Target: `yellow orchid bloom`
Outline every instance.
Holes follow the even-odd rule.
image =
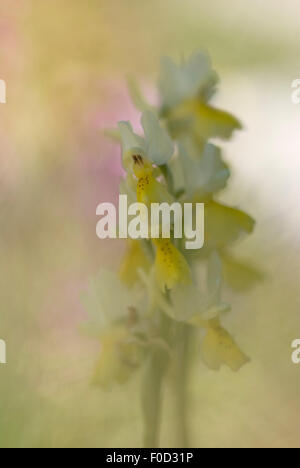
[[[186,101],[185,108],[186,112],[194,114],[195,118],[194,125],[194,131],[198,136],[204,135],[207,139],[215,137],[219,137],[225,139],[229,138],[234,130],[242,129],[242,126],[238,119],[228,112],[213,107],[199,100]]]
[[[206,246],[221,248],[239,239],[244,235],[252,232],[255,224],[254,219],[244,212],[238,209],[230,207],[212,200],[205,204],[205,232]]]
[[[132,287],[140,278],[138,273],[139,269],[141,269],[148,273],[151,267],[151,263],[144,250],[142,246],[140,241],[136,240],[128,239],[128,248],[125,254],[120,267],[119,271],[119,275],[121,279],[127,286]]]
[[[151,239],[156,247],[156,256],[155,265],[156,277],[159,288],[164,292],[166,288],[171,289],[178,284],[188,284],[191,280],[191,273],[188,265],[184,257],[172,243],[170,239]],[[171,197],[166,188],[161,183],[156,180],[153,165],[140,155],[133,155],[134,165],[134,173],[138,180],[137,187],[137,201],[145,204],[149,206],[151,203],[172,202]]]
[[[255,227],[255,223],[254,219],[242,210],[228,206],[217,201],[206,198],[196,193],[188,202],[197,203],[205,203],[205,220],[204,224],[205,234],[205,246],[211,248],[217,248],[221,249],[240,239],[244,236],[251,233]]]
[[[228,112],[215,108],[198,98],[184,101],[173,109],[169,111],[169,115],[171,127],[174,127],[175,132],[184,132],[189,131],[200,146],[211,138],[218,137],[226,140],[230,138],[234,130],[239,130],[243,127],[238,119]]]
[[[143,203],[148,206],[152,203],[156,203],[165,202],[172,203],[172,198],[165,186],[156,180],[157,173],[157,168],[155,169],[150,162],[140,155],[134,155],[133,158],[134,163],[133,168],[134,173],[138,180],[137,185],[137,200],[139,203]]]
[[[231,336],[221,325],[219,319],[217,318],[212,320],[206,321],[198,319],[197,324],[206,329],[206,334],[203,340],[201,353],[203,361],[210,369],[219,370],[223,364],[229,366],[233,371],[237,371],[250,360],[240,349]]]
[[[141,355],[139,347],[135,343],[127,341],[130,337],[129,330],[124,326],[120,325],[113,328],[101,336],[101,351],[100,358],[96,366],[92,380],[92,384],[99,386],[106,389],[111,387],[115,382],[122,383],[126,382],[130,377],[132,373],[138,366],[140,362]]]
[[[172,243],[170,239],[154,239],[152,240],[156,247],[155,270],[157,282],[160,289],[164,292],[166,288],[171,289],[180,284],[187,284],[191,282],[191,272],[187,262],[184,257]]]

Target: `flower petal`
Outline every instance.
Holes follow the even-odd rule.
[[[130,122],[124,121],[118,122],[118,127],[120,132],[122,144],[122,155],[123,165],[125,170],[131,170],[133,163],[132,157],[134,154],[138,154],[142,156],[145,155],[145,142],[144,138],[134,133]]]
[[[172,156],[174,151],[174,146],[172,140],[166,130],[161,127],[159,121],[157,117],[153,112],[149,111],[145,111],[142,115],[141,122],[144,130],[146,142],[146,152],[147,156],[154,164],[159,165],[165,164]]]
[[[185,144],[181,143],[179,145],[179,159],[182,166],[185,182],[185,187],[188,195],[192,195],[196,192],[199,197],[204,197],[210,194],[217,192],[225,187],[230,174],[230,172],[226,164],[221,160],[221,149],[210,143],[206,144],[202,157],[197,160],[190,158]]]
[[[152,239],[157,248],[155,264],[157,282],[160,289],[164,292],[166,288],[171,289],[180,284],[187,284],[191,282],[191,274],[190,269],[184,257],[176,248],[169,239]]]
[[[183,100],[199,95],[207,99],[214,93],[215,86],[218,81],[218,77],[216,73],[212,68],[211,62],[208,55],[200,51],[191,55],[188,60],[178,65],[167,57],[162,60],[161,65],[161,71],[158,84],[163,105],[163,107],[168,108],[178,105]]]

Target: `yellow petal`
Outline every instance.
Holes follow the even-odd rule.
[[[207,332],[202,344],[202,358],[205,364],[210,368],[218,371],[223,364],[228,366],[234,371],[238,371],[243,365],[249,362],[249,358],[242,352],[228,332],[222,327],[215,322],[214,325],[207,328]]]
[[[230,138],[234,130],[242,128],[241,123],[231,114],[225,111],[214,108],[200,101],[193,103],[194,110],[196,117],[195,124],[194,128],[197,134],[203,138],[208,139],[215,137],[226,139]]]
[[[145,156],[141,156],[140,154],[135,154],[137,155],[132,155],[133,163],[133,170],[135,175],[138,179],[144,177],[148,175],[152,175],[153,171],[153,167],[149,160],[146,159]]]
[[[157,175],[162,173],[158,169],[153,167],[150,162],[146,160],[146,158],[139,155],[133,155],[134,161],[134,173],[138,180],[137,185],[137,200],[139,203],[143,203],[150,207],[151,203],[172,202],[172,198],[164,185],[156,180]]]
[[[118,348],[118,343],[122,341],[126,336],[126,329],[123,327],[118,327],[111,330],[101,337],[101,352],[100,357],[96,365],[93,376],[92,381],[93,384],[105,388],[109,388],[117,379],[118,375],[121,375],[121,366],[119,353]]]
[[[136,344],[127,342],[128,336],[128,330],[123,326],[119,326],[112,329],[102,336],[101,341],[102,348],[99,360],[96,366],[92,380],[92,383],[105,389],[110,388],[113,384],[126,382],[130,377],[132,373],[139,365],[141,356],[138,348]]]
[[[132,287],[135,283],[139,281],[140,278],[137,270],[141,269],[147,272],[150,270],[151,264],[142,246],[140,241],[129,239],[128,242],[128,248],[122,261],[119,271],[119,275],[121,279],[127,286]]]
[[[245,291],[250,289],[256,285],[260,281],[264,280],[264,274],[260,270],[253,266],[245,262],[237,260],[229,254],[223,252],[222,256],[223,264],[223,270],[224,278],[227,283],[233,289],[239,291]]]
[[[211,138],[216,137],[226,139],[230,138],[234,130],[241,129],[242,126],[238,119],[228,112],[211,107],[204,102],[198,99],[192,99],[184,102],[172,111],[171,118],[181,120],[186,123],[185,126],[185,131],[189,128],[194,134],[196,138],[205,141]]]
[[[160,289],[164,292],[165,288],[170,289],[179,284],[187,284],[191,282],[191,271],[183,255],[176,248],[169,239],[152,239],[157,249],[156,253],[155,268],[157,282]]]
[[[205,203],[205,245],[208,247],[223,247],[239,239],[242,235],[247,234],[252,232],[254,228],[255,222],[251,217],[242,211],[213,201]]]
[[[139,203],[143,203],[150,207],[151,203],[160,203],[165,202],[170,203],[172,202],[172,198],[164,185],[156,180],[153,175],[146,175],[139,178],[137,186],[137,200]]]

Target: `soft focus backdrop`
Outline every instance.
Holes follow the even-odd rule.
[[[139,79],[146,94],[155,101],[154,88],[160,57],[167,54],[175,58],[199,49],[208,50],[221,79],[221,91],[215,102],[235,113],[244,122],[245,130],[225,146],[225,157],[232,168],[233,176],[222,200],[244,208],[257,219],[256,232],[234,250],[262,272],[263,280],[249,292],[237,294],[227,291],[234,309],[225,319],[252,362],[235,375],[227,369],[217,373],[207,370],[200,362],[194,369],[189,391],[191,445],[197,447],[300,447],[299,413],[300,367],[291,363],[291,341],[300,337],[300,246],[299,174],[300,168],[300,106],[291,102],[291,82],[300,77],[300,5],[298,0],[247,0],[240,2],[233,0],[87,0],[0,0],[0,78],[7,82],[7,104],[0,104],[0,209],[1,223],[0,246],[0,276],[1,294],[0,337],[6,341],[8,365],[0,365],[0,447],[96,447],[141,446],[141,430],[138,394],[138,375],[127,385],[105,393],[90,386],[91,373],[100,350],[100,344],[84,336],[79,329],[85,315],[79,298],[90,277],[103,265],[117,266],[123,248],[122,241],[98,241],[95,232],[97,203],[116,199],[121,168],[119,148],[104,138],[100,130],[123,119],[138,122],[139,115],[130,103],[125,78],[131,74]],[[164,411],[162,446],[173,446],[171,392]]]

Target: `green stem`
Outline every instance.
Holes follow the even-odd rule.
[[[159,434],[161,417],[162,401],[162,394],[164,379],[168,367],[170,356],[165,350],[158,348],[153,348],[150,353],[145,370],[145,373],[142,386],[142,406],[144,422],[144,448],[157,448],[159,445]],[[158,312],[158,316],[160,324],[161,335],[168,343],[168,339],[171,327],[170,319],[163,312]]]
[[[177,447],[184,448],[188,448],[188,435],[187,412],[187,402],[188,404],[187,390],[189,366],[189,351],[188,347],[189,343],[189,326],[179,323],[177,333],[177,349],[176,362],[175,364],[176,368],[175,387],[177,431]]]
[[[142,406],[144,418],[144,447],[149,448],[157,448],[159,445],[159,434],[161,417],[162,399],[162,388],[166,367],[167,367],[168,359],[166,352],[159,350],[153,350],[149,358],[146,369],[142,392]]]

